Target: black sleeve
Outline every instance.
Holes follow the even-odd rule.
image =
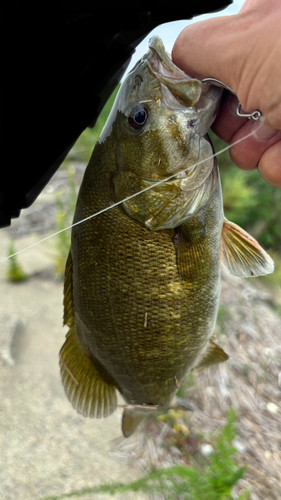
[[[181,19],[189,19],[195,15],[224,8],[232,2],[222,0],[182,2],[183,7],[175,8],[171,2],[149,2],[141,1],[105,2],[101,0],[88,2],[82,0],[48,2],[16,1],[10,0],[2,11],[2,33],[1,136],[2,140],[0,178],[0,227],[9,226],[11,218],[19,216],[21,209],[31,205],[58,168],[84,129],[93,126],[106,101],[126,70],[135,48],[150,31],[160,24]]]

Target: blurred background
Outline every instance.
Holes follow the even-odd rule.
[[[185,465],[191,471],[199,470],[205,485],[198,497],[192,492],[185,497],[173,487],[176,482],[171,479],[172,491],[143,491],[116,494],[118,498],[188,498],[213,499],[238,498],[248,489],[253,500],[280,499],[281,469],[281,239],[280,227],[281,190],[265,183],[256,172],[243,172],[233,165],[227,152],[218,156],[222,181],[225,215],[256,238],[274,259],[276,268],[274,275],[248,280],[231,277],[223,271],[222,294],[216,329],[218,340],[230,357],[226,363],[189,376],[178,394],[194,403],[197,412],[171,412],[155,421],[147,420],[137,433],[125,441],[121,438],[120,410],[105,420],[88,420],[77,414],[66,398],[60,379],[58,357],[67,329],[62,327],[64,267],[70,244],[70,229],[0,264],[0,384],[1,390],[0,413],[0,497],[7,500],[53,499],[78,491],[74,498],[107,499],[109,494],[90,490],[101,484],[116,482],[128,482],[175,464]],[[4,258],[70,225],[72,221],[77,195],[84,171],[118,91],[118,86],[106,104],[94,128],[85,130],[59,169],[33,205],[22,212],[20,218],[12,221],[12,226],[1,230],[0,259]],[[212,17],[237,13],[244,2],[236,0],[226,10],[187,21],[179,21],[158,26],[137,48],[127,72],[147,50],[148,39],[155,33],[162,38],[167,51],[171,52],[176,37],[187,24]],[[219,463],[226,462],[228,469],[219,468],[216,472],[218,479],[233,471],[230,481],[232,496],[224,496],[226,489],[216,489],[208,474],[214,450]],[[226,145],[211,133],[216,152]],[[232,424],[228,412],[233,407],[236,415]],[[234,446],[237,451],[235,457],[226,453]],[[223,435],[227,421],[230,426]]]

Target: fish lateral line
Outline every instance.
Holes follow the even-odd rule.
[[[31,245],[8,256],[0,260],[0,263],[2,263],[42,243],[70,229],[104,213],[124,203],[145,192],[158,186],[199,165],[219,155],[233,147],[242,142],[256,133],[263,124],[262,120],[259,128],[253,131],[217,152],[202,160],[193,164],[187,168],[183,169],[172,175],[166,178],[156,182],[140,191],[133,194],[115,203],[110,205],[99,211],[81,220],[74,223],[69,226],[46,237]]]

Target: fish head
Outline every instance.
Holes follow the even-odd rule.
[[[100,141],[106,141],[109,134],[114,145],[115,162],[113,180],[116,201],[120,201],[145,190],[142,194],[122,204],[121,210],[151,230],[174,228],[193,216],[208,199],[218,178],[210,175],[216,166],[210,141],[206,137],[206,133],[214,120],[218,110],[222,89],[202,82],[187,75],[174,64],[166,51],[160,38],[155,36],[149,41],[149,50],[128,74],[120,89],[106,127]]]
[[[117,163],[119,169],[132,172],[144,179],[155,181],[162,179],[182,168],[182,163],[188,158],[190,162],[198,158],[197,150],[194,146],[194,140],[205,135],[215,118],[222,89],[205,84],[199,80],[188,76],[173,63],[165,50],[163,43],[159,37],[155,36],[149,41],[149,50],[140,60],[128,74],[121,87],[115,103],[111,119],[111,123],[117,146]]]

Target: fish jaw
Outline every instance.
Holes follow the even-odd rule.
[[[194,107],[197,117],[192,119],[197,121],[195,129],[198,134],[205,135],[215,119],[217,115],[219,107],[219,103],[222,95],[223,89],[212,85],[208,85],[203,83],[199,80],[191,77],[187,75],[172,62],[170,56],[165,50],[162,40],[157,35],[150,39],[149,44],[150,52],[147,57],[155,74],[162,84],[162,86],[166,86],[172,95],[176,97],[177,101],[187,107]]]

